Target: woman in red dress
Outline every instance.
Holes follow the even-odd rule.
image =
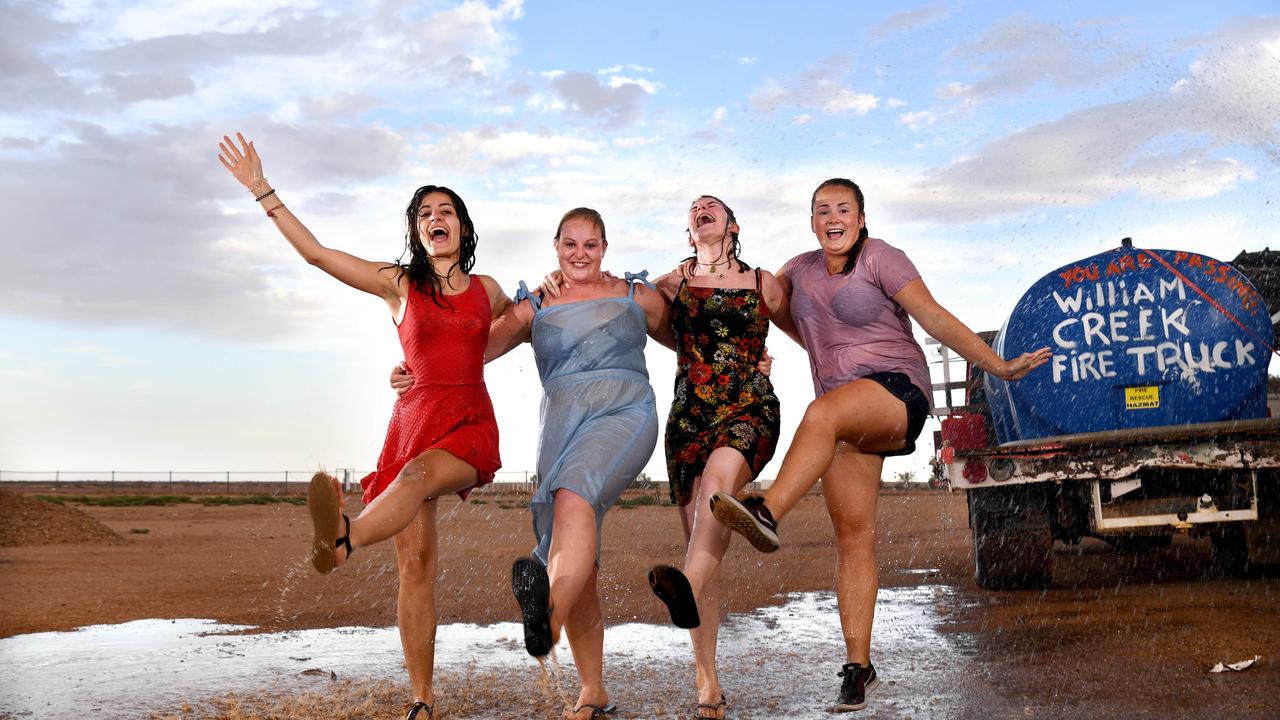
[[[376,471],[363,480],[365,508],[354,520],[342,513],[342,494],[336,479],[319,472],[312,480],[307,501],[315,530],[311,559],[318,572],[329,573],[359,547],[394,538],[399,576],[398,623],[415,700],[406,719],[425,720],[433,716],[432,677],[436,626],[434,588],[437,565],[436,498],[451,492],[465,496],[472,489],[491,481],[500,465],[496,421],[483,378],[484,351],[491,321],[511,303],[491,277],[471,274],[477,237],[464,202],[452,189],[430,185],[417,189],[406,210],[408,264],[373,263],[323,245],[285,206],[263,176],[261,161],[253,145],[238,134],[239,146],[225,135],[219,161],[252,193],[285,238],[304,259],[348,285],[384,299],[396,325],[408,366],[416,370],[416,386],[397,400]]]

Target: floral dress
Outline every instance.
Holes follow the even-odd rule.
[[[768,309],[762,297],[760,271],[756,270],[756,287],[735,289],[691,287],[683,281],[672,301],[671,320],[676,339],[677,365],[673,402],[666,427],[665,444],[670,491],[673,502],[683,506],[691,501],[693,480],[700,475],[713,449],[730,446],[743,454],[754,479],[773,456],[779,433],[779,403],[769,379],[758,371],[769,326]]]

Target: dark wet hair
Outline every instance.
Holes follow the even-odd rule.
[[[865,202],[863,193],[858,185],[849,179],[841,178],[831,178],[821,183],[814,191],[811,198],[811,218],[815,208],[817,194],[823,189],[829,187],[842,187],[853,192],[858,205],[859,214],[865,218]],[[848,255],[845,265],[841,270],[841,274],[848,274],[854,269],[858,257],[869,235],[864,219],[863,226],[860,231],[857,240]]]
[[[596,226],[600,233],[602,243],[607,246],[607,236],[604,222],[600,213],[594,209],[586,207],[579,207],[566,212],[559,222],[554,239],[559,241],[564,225],[568,222],[574,220],[585,220],[591,222]]]
[[[414,290],[424,293],[438,306],[445,307],[440,298],[444,295],[442,277],[435,270],[420,236],[418,218],[420,204],[426,195],[434,192],[443,193],[450,198],[459,219],[461,232],[459,258],[450,268],[459,267],[463,273],[469,272],[474,265],[478,237],[465,203],[457,193],[447,187],[434,185],[424,185],[416,190],[405,212],[407,225],[405,249],[394,265],[399,269],[399,273],[407,275]],[[406,252],[409,256],[409,263],[402,262]]]
[[[741,248],[739,240],[739,232],[728,230],[728,225],[736,223],[736,215],[730,206],[718,197],[707,194],[697,196],[696,202],[704,198],[713,200],[720,204],[726,211],[727,217],[726,230],[730,238],[729,253],[729,258],[737,262],[740,272],[746,272],[750,270],[750,266],[740,259]],[[696,252],[690,258],[686,258],[685,262],[691,259],[696,262]],[[686,228],[686,235],[690,234]]]

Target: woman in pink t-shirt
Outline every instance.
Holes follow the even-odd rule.
[[[911,454],[930,407],[930,382],[924,354],[912,336],[912,317],[931,335],[978,367],[1007,380],[1017,380],[1049,358],[1047,347],[1006,361],[936,301],[903,251],[867,235],[862,190],[848,179],[830,179],[817,186],[811,201],[811,226],[821,248],[793,258],[775,275],[790,297],[791,313],[809,357],[817,397],[807,409],[772,487],[763,495],[741,499],[719,492],[711,499],[712,511],[721,522],[744,535],[758,549],[769,553],[780,547],[775,525],[821,477],[824,497],[835,528],[838,559],[837,595],[847,656],[836,712],[865,708],[865,693],[879,684],[870,660],[870,639],[878,581],[874,549],[875,511],[884,456]]]

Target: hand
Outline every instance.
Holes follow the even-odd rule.
[[[696,270],[696,257],[691,257],[680,263],[672,272],[679,275],[682,279],[687,281],[693,278]]]
[[[1012,360],[1005,361],[1004,366],[999,372],[993,373],[1006,381],[1015,381],[1022,378],[1035,368],[1046,363],[1052,357],[1052,352],[1047,346],[1034,351],[1023,354]]]
[[[261,185],[265,183],[263,175],[261,161],[252,143],[246,141],[242,134],[238,132],[237,137],[240,144],[240,148],[226,135],[219,144],[220,151],[219,160],[236,179],[247,188],[253,189],[255,185]]]
[[[563,278],[563,274],[560,270],[556,270],[545,276],[539,288],[544,294],[556,299],[560,296],[562,284],[566,289],[569,285],[568,281]]]
[[[404,362],[399,362],[393,369],[390,378],[390,385],[398,397],[402,396],[412,388],[415,382],[415,379],[412,373]]]
[[[769,355],[766,346],[760,360],[757,365],[757,370],[766,377],[771,377],[771,372],[773,357]]]

